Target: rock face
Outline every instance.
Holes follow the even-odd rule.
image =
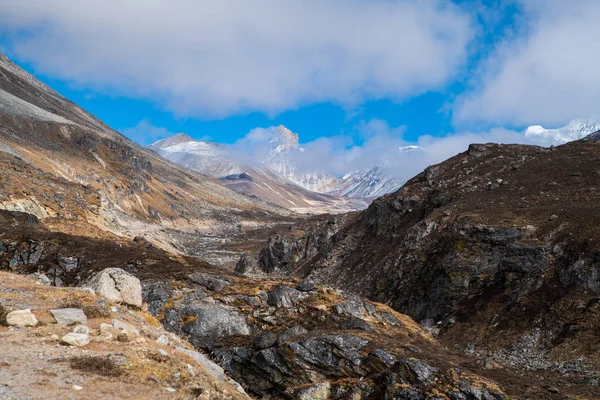
[[[348,297],[339,292],[310,285],[310,291],[304,292],[294,289],[292,282],[246,281],[241,284],[236,280],[224,290],[206,292],[189,288],[176,290],[164,285],[152,284],[144,287],[145,300],[151,304],[157,293],[172,292],[172,297],[166,301],[160,300],[163,306],[155,309],[154,313],[170,331],[182,334],[192,343],[208,352],[226,373],[242,385],[247,392],[259,398],[324,399],[367,398],[405,398],[407,392],[414,398],[422,398],[434,388],[449,397],[451,389],[459,393],[461,386],[470,387],[489,398],[504,399],[504,394],[495,385],[484,379],[476,383],[476,378],[444,364],[440,358],[446,353],[411,320],[394,312],[389,308],[354,296]],[[202,282],[209,281],[220,276],[203,273]],[[354,325],[347,326],[348,318],[354,318]],[[256,286],[263,286],[260,292],[256,293]],[[216,366],[215,372],[218,376],[222,373]]]
[[[331,285],[389,305],[417,320],[437,327],[441,338],[454,346],[491,352],[509,350],[524,337],[540,331],[533,350],[542,358],[551,353],[560,354],[565,363],[569,357],[598,358],[600,347],[589,348],[585,333],[600,330],[600,322],[594,318],[580,318],[580,309],[574,304],[595,304],[600,292],[597,252],[600,247],[600,219],[596,204],[600,197],[595,181],[600,157],[600,144],[588,139],[549,149],[532,146],[484,144],[470,146],[468,151],[427,169],[409,181],[397,192],[375,200],[367,210],[347,217],[312,258],[298,256],[304,239],[282,243],[276,235],[265,246],[260,254],[274,255],[268,260],[292,260],[287,263],[272,261],[271,266],[285,265],[285,270],[318,283]],[[366,314],[358,305],[339,306],[335,309],[353,317]],[[312,235],[323,233],[324,225],[315,225]]]
[[[38,321],[34,314],[33,314],[29,308],[24,310],[19,310],[11,312],[6,315],[6,323],[11,326],[24,327],[33,327],[37,325]]]
[[[142,302],[142,287],[139,279],[125,271],[117,268],[109,268],[102,271],[90,279],[90,280],[85,286],[91,288],[99,295],[110,301],[123,303],[136,306],[141,308]]]

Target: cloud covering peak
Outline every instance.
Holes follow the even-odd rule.
[[[0,31],[9,36],[11,50],[22,59],[31,62],[38,71],[104,91],[150,98],[180,116],[216,117],[256,111],[272,114],[320,101],[329,101],[346,106],[356,105],[369,99],[390,98],[398,100],[444,86],[466,59],[468,45],[475,35],[470,15],[447,0],[422,1],[296,0],[219,1],[191,0],[164,1],[64,0],[55,3],[44,0],[7,0],[2,2]]]

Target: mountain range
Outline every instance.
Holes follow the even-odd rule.
[[[278,126],[261,148],[256,151],[260,158],[251,160],[236,147],[216,143],[196,140],[184,134],[179,134],[156,142],[148,147],[169,160],[214,178],[226,186],[245,194],[255,196],[261,199],[296,211],[309,212],[322,211],[337,212],[365,208],[372,199],[398,189],[403,181],[388,174],[383,165],[376,165],[365,170],[353,171],[339,177],[321,170],[303,170],[298,166],[297,157],[305,154],[305,149],[300,147],[298,135],[285,127]]]

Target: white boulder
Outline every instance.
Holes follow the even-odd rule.
[[[118,268],[107,268],[91,278],[85,286],[91,288],[99,295],[110,301],[123,303],[140,307],[142,306],[142,287],[139,279],[125,271]]]

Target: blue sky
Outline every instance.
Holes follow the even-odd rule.
[[[576,8],[567,0],[455,0],[408,1],[400,0],[370,0],[291,1],[259,0],[251,4],[238,0],[218,2],[183,0],[86,1],[5,0],[0,7],[0,49],[21,66],[110,125],[141,144],[149,144],[165,136],[182,132],[196,138],[234,144],[255,128],[282,124],[299,134],[303,143],[327,143],[331,156],[354,147],[368,147],[374,136],[385,138],[392,145],[418,143],[460,149],[468,140],[519,141],[520,132],[529,125],[561,126],[574,118],[595,116],[600,97],[600,81],[592,65],[600,46],[593,38],[600,35],[592,16],[600,14],[600,4],[593,0],[580,0]],[[335,150],[333,143],[342,143],[343,150]],[[449,147],[448,139],[459,143]]]

